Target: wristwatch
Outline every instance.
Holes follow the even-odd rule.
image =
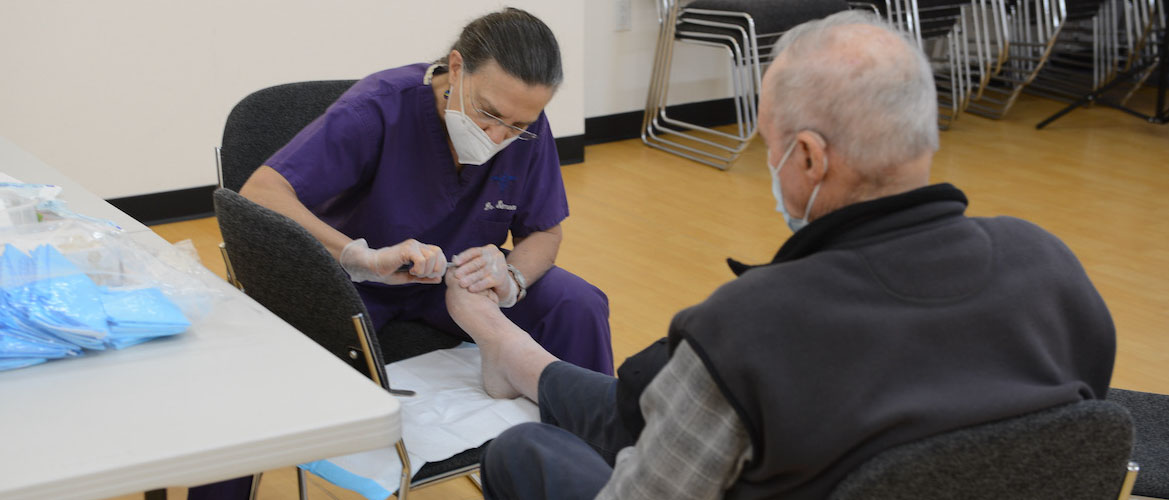
[[[527,284],[524,275],[515,267],[511,263],[507,264],[507,268],[518,288],[518,292],[516,300],[517,302],[523,299],[526,295]]]

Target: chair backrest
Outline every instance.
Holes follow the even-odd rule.
[[[272,155],[285,145],[301,130],[319,116],[341,95],[354,84],[357,80],[334,80],[330,81],[312,81],[283,84],[256,91],[243,99],[230,112],[225,126],[220,150],[221,182],[223,187],[237,192],[255,170]]]
[[[389,388],[381,352],[366,309],[348,275],[319,241],[295,221],[248,200],[234,191],[220,188],[214,192],[214,207],[234,276],[246,294],[360,372]],[[352,316],[362,314],[367,348],[355,327]],[[374,368],[372,373],[365,356],[368,351]]]
[[[747,13],[751,17],[758,35],[785,32],[798,25],[811,20],[823,18],[838,12],[849,10],[849,3],[844,0],[788,0],[763,2],[754,0],[697,0],[684,6],[689,9]]]
[[[1133,460],[1141,466],[1141,472],[1132,490],[1135,495],[1159,498],[1169,498],[1169,395],[1151,393],[1114,388],[1110,388],[1106,399],[1119,404],[1131,414],[1134,425],[1134,435]]]
[[[1133,440],[1132,422],[1127,411],[1115,403],[1099,400],[1087,400],[1022,416],[952,431],[890,449],[862,464],[840,483],[830,497],[834,500],[876,500],[918,498],[961,500],[1017,498],[1021,499],[1100,500],[1117,498],[1125,481]]]

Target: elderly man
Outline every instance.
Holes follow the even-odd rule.
[[[501,314],[492,299],[449,286],[447,300],[453,318],[481,345],[485,389],[497,398],[522,395],[539,403],[543,423],[522,425],[505,432],[488,447],[483,464],[486,498],[618,498],[625,499],[768,498],[823,499],[856,466],[885,449],[941,432],[1106,395],[1115,353],[1115,332],[1107,309],[1072,252],[1054,236],[1018,218],[966,218],[964,194],[949,184],[927,186],[931,160],[937,148],[935,85],[921,51],[871,17],[848,11],[792,29],[778,44],[779,57],[766,73],[760,103],[760,132],[766,143],[777,208],[794,232],[770,264],[739,269],[740,277],[716,290],[707,300],[676,315],[670,327],[665,367],[655,368],[653,348],[625,362],[619,381],[556,360]],[[626,390],[626,376],[651,380],[641,393]],[[631,393],[640,406],[626,404]]]

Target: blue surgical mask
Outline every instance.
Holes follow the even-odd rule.
[[[807,225],[809,215],[821,185],[821,183],[817,183],[812,192],[802,218],[796,218],[787,212],[783,198],[780,178],[779,173],[782,168],[794,150],[799,141],[794,139],[785,151],[780,160],[775,166],[768,164],[769,170],[772,177],[772,187],[773,195],[777,202],[776,211],[782,214],[786,223],[793,233],[801,229]],[[827,169],[827,160],[825,157],[825,172]]]

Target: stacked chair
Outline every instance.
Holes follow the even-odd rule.
[[[1114,22],[1115,2],[1108,0],[1065,0],[1068,8],[1068,18],[1056,41],[1052,57],[1028,89],[1028,93],[1060,99],[1074,99],[1101,86],[1117,53],[1113,43],[1113,31],[1106,28]]]
[[[993,118],[1002,118],[1009,111],[1023,91],[1036,77],[1052,55],[1056,40],[1067,18],[1067,9],[1063,0],[1015,0],[1003,2],[1004,17],[1001,32],[983,32],[1006,47],[1005,56],[986,76],[985,83],[979,89],[978,97],[969,104],[968,111],[978,115]]]
[[[1139,60],[1148,60],[1155,56],[1157,36],[1164,30],[1166,16],[1163,0],[866,0],[868,4],[894,25],[908,33],[930,57],[938,85],[939,126],[945,130],[963,111],[995,119],[1004,117],[1023,92],[1070,101],[1100,88],[1122,75]],[[1121,104],[1151,75],[1153,67],[1134,75]]]
[[[1061,0],[868,0],[895,26],[907,32],[928,55],[935,73],[939,103],[939,127],[945,129],[965,111],[997,119],[1007,112],[1028,83],[1032,81],[1049,57],[1057,34],[1067,16]]]
[[[1166,11],[1165,0],[1140,0],[1133,2],[1131,21],[1131,32],[1126,32],[1126,37],[1130,33],[1134,34],[1136,39],[1129,57],[1125,58],[1116,78],[1125,78],[1124,74],[1135,70],[1140,61],[1152,61],[1159,58],[1162,62],[1166,54],[1159,53],[1159,48],[1164,46],[1164,42],[1169,26],[1169,15]],[[1146,69],[1134,75],[1126,93],[1119,101],[1119,105],[1125,105],[1137,89],[1149,82],[1150,78],[1159,67],[1155,64],[1148,64]]]
[[[1113,2],[1105,0],[1065,0],[1068,8],[1066,23],[1056,40],[1054,54],[1029,88],[1027,92],[1052,97],[1072,98],[1092,90],[1101,84],[1102,72],[1109,63],[1101,60],[1105,54],[1113,55],[1110,32],[1101,38],[1102,28],[1112,22]]]
[[[1065,101],[1071,101],[1110,83],[1143,56],[1152,56],[1155,45],[1150,43],[1157,27],[1163,26],[1164,9],[1161,0],[1067,0],[1068,19],[1055,44],[1055,51],[1051,60],[1028,89],[1030,93]],[[1138,75],[1138,84],[1149,76],[1151,70]],[[1129,87],[1129,97],[1136,85]]]
[[[929,56],[937,84],[939,128],[946,129],[964,112],[997,119],[1006,115],[1024,91],[1070,102],[1123,78],[1109,88],[1120,88],[1124,94],[1110,99],[1123,105],[1152,74],[1157,65],[1133,66],[1157,58],[1158,43],[1167,25],[1166,0],[851,0],[698,0],[687,3],[680,0],[657,0],[660,30],[640,137],[647,145],[722,169],[729,168],[751,140],[757,128],[757,100],[764,68],[775,56],[770,49],[782,34],[795,25],[849,8],[872,10],[903,31]],[[679,43],[724,48],[728,58],[735,126],[715,129],[670,114],[668,100],[674,48]]]
[[[909,33],[930,56],[930,61],[935,73],[939,108],[939,128],[946,129],[965,110],[973,93],[975,73],[986,73],[979,69],[979,63],[984,60],[979,52],[983,50],[981,31],[971,8],[973,2],[950,0],[914,0],[894,3],[893,15],[890,20]]]
[[[993,118],[1001,118],[1008,112],[1022,92],[1068,101],[1097,90],[1120,77],[1139,60],[1149,60],[1156,55],[1156,37],[1165,24],[1163,0],[988,0],[964,2],[961,20],[955,24],[952,37],[959,42],[947,44],[944,51],[934,50],[934,54],[945,53],[945,75],[958,82],[957,91],[965,84],[967,101],[948,99],[953,93],[939,85],[940,105]],[[1151,75],[1153,67],[1134,76],[1121,104]],[[918,4],[915,16],[922,19],[919,29],[926,30],[927,8]],[[947,65],[958,60],[963,67],[955,70]]]
[[[682,6],[679,0],[657,0],[660,27],[654,63],[641,132],[642,141],[649,145],[721,169],[728,169],[742,152],[756,132],[758,111],[757,102],[763,69],[773,58],[771,48],[779,37],[790,28],[809,20],[820,18],[850,8],[846,0],[793,0],[773,1],[751,0],[697,0]],[[736,122],[730,131],[718,130],[670,115],[667,106],[675,43],[682,43],[726,49],[732,88],[732,104]]]

